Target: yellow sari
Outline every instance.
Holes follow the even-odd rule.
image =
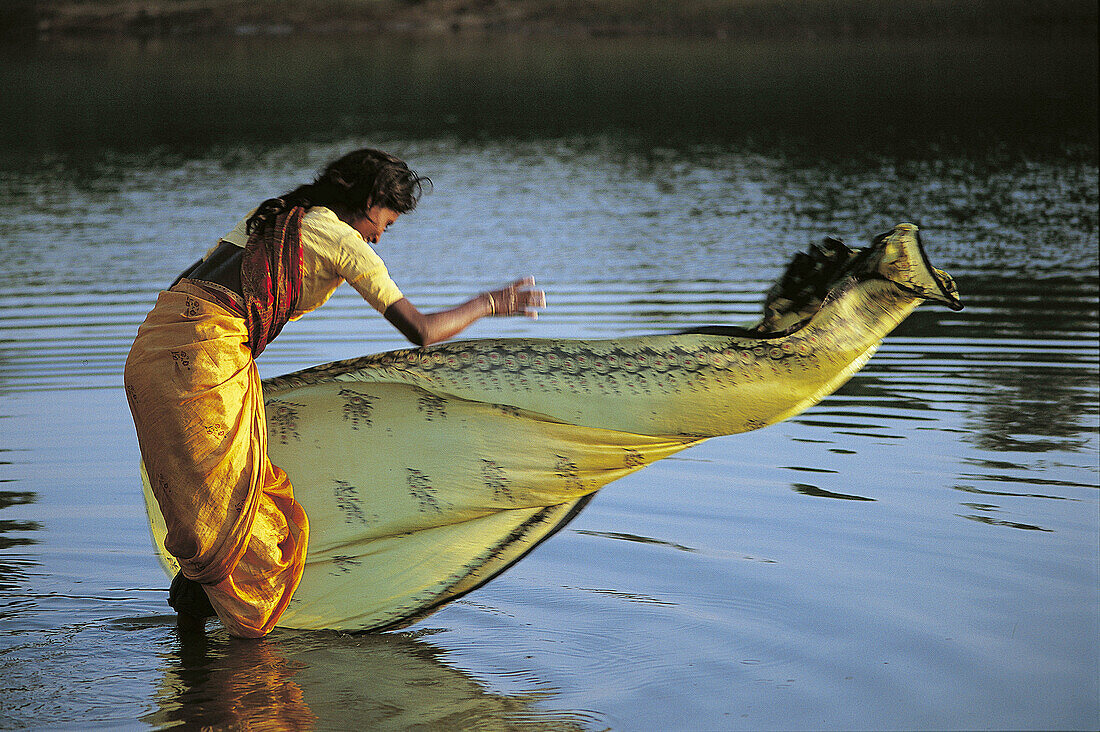
[[[309,527],[304,509],[293,499],[290,481],[268,458],[266,420],[260,378],[248,344],[246,321],[210,300],[209,290],[185,280],[161,294],[139,331],[125,367],[125,386],[143,457],[143,475],[148,489],[158,499],[166,530],[162,544],[189,578],[203,585],[217,614],[233,635],[256,637],[268,633],[287,606],[303,573]]]

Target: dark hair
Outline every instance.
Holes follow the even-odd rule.
[[[413,210],[421,197],[425,183],[431,186],[431,180],[412,171],[405,162],[394,156],[379,150],[364,148],[347,154],[327,165],[312,183],[303,185],[277,198],[268,199],[261,204],[247,222],[248,234],[272,224],[279,214],[297,207],[325,206],[345,211],[354,216],[365,216],[372,206],[381,206],[403,214]]]

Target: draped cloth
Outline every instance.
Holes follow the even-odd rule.
[[[391,352],[311,368],[264,382],[270,455],[294,480],[296,497],[308,511],[313,529],[306,569],[279,626],[305,629],[374,630],[404,626],[491,580],[569,522],[602,486],[704,440],[765,427],[804,411],[838,388],[869,359],[882,339],[925,299],[961,308],[952,280],[927,262],[915,225],[901,224],[860,254],[831,245],[816,249],[790,269],[767,297],[764,328],[709,327],[683,333],[599,340],[541,339],[480,339]],[[146,486],[152,534],[158,547],[165,544],[166,527]],[[169,573],[171,555],[161,550]]]
[[[304,207],[295,207],[288,211],[280,213],[271,225],[257,229],[250,237],[244,251],[241,264],[242,295],[245,301],[245,317],[248,330],[249,344],[253,357],[258,357],[268,343],[274,340],[290,317],[298,303],[302,288],[302,248],[300,236]]]
[[[139,330],[125,366],[125,386],[141,450],[145,480],[154,497],[166,531],[164,547],[185,577],[202,584],[215,610],[232,635],[258,638],[271,630],[287,606],[301,578],[306,556],[309,523],[284,471],[270,463],[262,388],[254,358],[279,332],[294,309],[301,286],[300,209],[296,209],[250,239],[242,264],[243,301],[236,293],[213,283],[184,279],[161,295]]]

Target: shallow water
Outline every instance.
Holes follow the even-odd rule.
[[[1003,46],[978,42],[752,45],[644,41],[373,45],[292,40],[51,47],[0,51],[0,222],[0,630],[0,726],[62,728],[194,725],[396,729],[1096,728],[1100,722],[1100,592],[1096,92],[1095,45]],[[754,320],[764,292],[794,251],[829,233],[858,246],[899,220],[919,222],[932,262],[956,276],[966,310],[921,306],[846,387],[797,418],[758,432],[713,440],[606,487],[572,524],[498,579],[402,633],[355,635],[278,631],[262,642],[236,642],[211,624],[206,643],[181,642],[165,601],[167,583],[150,546],[136,472],[137,446],[120,384],[121,362],[154,294],[260,199],[291,187],[339,152],[367,143],[399,152],[436,183],[417,211],[399,222],[378,248],[404,292],[425,309],[445,305],[521,274],[537,274],[551,304],[541,319],[479,322],[468,336],[610,337]],[[405,345],[381,318],[343,289],[322,309],[288,328],[259,361],[264,376]]]

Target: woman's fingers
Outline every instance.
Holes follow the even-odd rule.
[[[546,308],[545,293],[539,289],[530,289],[521,292],[526,296],[526,304],[523,309],[528,318],[538,319],[538,311],[533,308]]]
[[[528,276],[518,280],[499,291],[492,293],[495,309],[495,314],[500,315],[522,314],[532,318],[538,318],[538,312],[532,308],[542,308],[546,307],[545,293],[539,289],[534,289],[535,277]]]

